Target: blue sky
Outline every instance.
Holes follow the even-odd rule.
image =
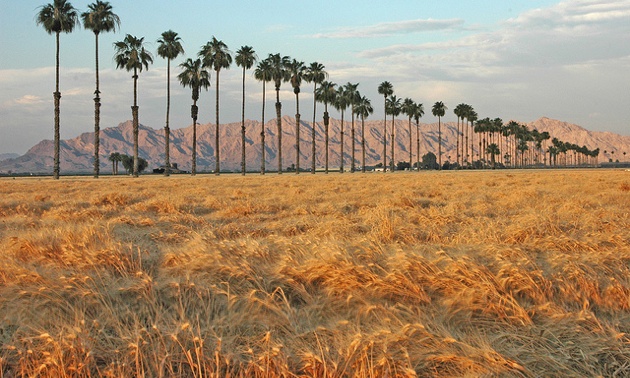
[[[356,1],[247,1],[213,2],[198,0],[182,2],[133,0],[111,2],[122,23],[120,31],[100,36],[100,58],[102,102],[101,127],[111,127],[131,118],[132,81],[129,73],[115,69],[112,44],[128,34],[144,37],[154,55],[161,32],[171,29],[179,33],[187,53],[173,63],[173,77],[183,59],[195,57],[199,48],[214,36],[225,42],[233,53],[245,44],[253,47],[261,59],[274,52],[306,62],[317,61],[325,65],[333,83],[358,82],[360,92],[370,98],[376,110],[371,119],[382,118],[381,99],[375,88],[385,79],[393,83],[396,96],[424,103],[426,113],[421,122],[436,122],[429,109],[434,102],[443,100],[449,109],[445,121],[456,121],[452,111],[459,102],[471,104],[480,116],[528,122],[544,116],[578,124],[588,129],[630,135],[630,0],[610,1],[493,0],[399,1],[376,2]],[[23,153],[41,139],[52,139],[55,39],[34,23],[36,12],[46,1],[0,0],[0,152]],[[93,129],[94,35],[85,29],[61,35],[61,138],[70,138]],[[166,62],[155,55],[154,63],[139,79],[140,123],[155,128],[164,127]],[[235,66],[221,73],[221,123],[240,121],[241,69]],[[172,81],[171,128],[189,126],[190,92]],[[248,71],[246,118],[260,119],[261,86]],[[200,123],[214,122],[214,87],[200,95]],[[304,84],[301,97],[302,119],[312,120],[312,85]],[[295,101],[289,84],[283,85],[283,114],[294,115]],[[81,12],[92,1],[70,1]],[[266,120],[275,117],[269,111]]]

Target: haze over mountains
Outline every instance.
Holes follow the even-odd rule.
[[[576,125],[543,117],[527,124],[528,128],[549,132],[551,137],[591,149],[600,148],[599,162],[606,162],[611,158],[623,161],[630,158],[622,152],[630,153],[630,137],[606,132],[593,132]],[[10,156],[4,160],[0,154],[0,172],[51,173],[53,164],[53,141],[44,139],[22,156]],[[61,173],[92,172],[94,132],[86,132],[75,138],[61,141]],[[111,152],[133,155],[132,121],[126,121],[115,127],[101,129],[101,171],[108,174],[112,164],[107,159]],[[241,153],[240,122],[220,125],[220,157],[222,170],[240,171]],[[141,126],[139,133],[139,155],[150,163],[148,171],[164,163],[164,130]],[[197,168],[198,172],[213,171],[215,162],[214,136],[215,128],[214,124],[197,125]],[[183,128],[171,130],[171,162],[177,163],[180,169],[191,170],[192,129],[191,125]],[[366,165],[374,165],[383,161],[383,119],[365,121],[366,145]],[[247,170],[260,170],[261,153],[260,136],[260,121],[246,120],[246,144]],[[283,169],[296,162],[295,136],[295,119],[285,115],[282,120],[282,141]],[[398,118],[395,122],[395,161],[409,161],[409,134],[407,119]],[[277,170],[277,128],[275,118],[265,123],[266,165],[268,170]],[[329,133],[329,162],[331,169],[340,167],[341,120],[331,119]],[[420,123],[420,156],[430,152],[437,153],[438,123]],[[457,122],[444,122],[442,126],[443,160],[455,161]],[[311,168],[311,123],[301,122],[300,168]],[[318,168],[325,164],[325,134],[323,122],[316,122],[316,164]],[[349,170],[351,159],[351,122],[344,119],[344,167]],[[358,167],[361,161],[361,120],[355,120],[355,160]],[[416,162],[416,125],[412,121],[412,160]],[[390,151],[391,117],[387,120],[388,162]]]

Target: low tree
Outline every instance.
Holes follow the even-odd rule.
[[[123,166],[127,172],[127,174],[131,174],[136,172],[136,166],[135,162],[137,162],[137,172],[139,173],[144,171],[148,167],[148,163],[145,159],[138,157],[136,160],[134,157],[127,155],[120,155],[120,161],[122,162]]]

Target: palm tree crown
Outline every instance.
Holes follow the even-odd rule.
[[[201,59],[194,60],[189,58],[178,66],[183,70],[178,76],[178,80],[183,87],[188,87],[192,89],[192,101],[198,101],[199,97],[200,89],[206,89],[210,87],[210,75],[208,71],[203,68]]]
[[[134,71],[136,70],[141,72],[143,68],[148,69],[149,65],[153,62],[153,56],[144,46],[144,37],[138,38],[129,34],[127,34],[124,40],[115,43],[114,45],[116,52],[114,59],[118,68],[127,70],[128,71]]]
[[[61,33],[61,32],[68,33],[72,32],[75,26],[79,26],[79,19],[77,11],[67,0],[54,0],[52,4],[47,4],[41,7],[36,18],[36,23],[43,26],[45,30],[48,34]]]
[[[175,31],[169,30],[162,33],[160,39],[158,39],[158,47],[157,52],[159,56],[165,59],[170,60],[177,58],[180,54],[184,54],[184,49],[181,43],[181,39]]]
[[[115,33],[117,27],[120,28],[120,19],[117,15],[113,13],[112,6],[107,2],[97,0],[96,2],[88,5],[89,10],[81,14],[84,28],[91,30],[97,35],[103,32],[109,32],[114,31]]]

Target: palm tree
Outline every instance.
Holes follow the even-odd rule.
[[[409,165],[411,169],[413,167],[412,156],[412,132],[411,121],[416,111],[416,105],[413,100],[409,98],[404,98],[401,109],[402,113],[408,116],[408,121],[409,143]]]
[[[325,107],[323,119],[324,123],[325,131],[325,173],[328,173],[329,163],[329,122],[328,103],[334,103],[337,91],[335,89],[336,84],[328,81],[323,81],[320,86],[315,93],[315,97],[318,102],[323,102]]]
[[[442,158],[441,149],[441,117],[444,116],[447,109],[443,102],[439,101],[433,105],[432,110],[433,115],[438,117],[438,123],[439,121],[438,130],[438,159],[439,169],[442,170],[441,156]]]
[[[344,116],[345,110],[348,106],[349,102],[345,89],[342,85],[337,88],[336,94],[333,105],[340,113],[341,117],[340,142],[340,173],[343,173],[344,169]]]
[[[197,134],[196,136],[198,111],[197,102],[202,88],[207,90],[210,85],[210,75],[208,71],[204,69],[201,59],[193,60],[189,58],[178,66],[183,70],[178,76],[180,84],[184,87],[190,87],[192,91],[192,97],[193,103],[191,107],[191,115],[193,127],[192,156],[192,163],[191,174],[196,176],[196,146]]]
[[[401,103],[401,99],[394,95],[391,95],[386,102],[386,113],[392,115],[391,138],[391,150],[390,169],[393,174],[395,167],[394,145],[395,147],[395,124],[394,126],[395,119],[401,112],[402,105]]]
[[[413,116],[416,124],[417,138],[417,165],[418,173],[420,170],[420,133],[419,120],[424,114],[424,109],[423,104],[419,103],[417,104],[416,104]]]
[[[466,108],[466,104],[460,103],[455,108],[453,111],[457,118],[457,134],[456,145],[457,155],[456,153],[457,159],[457,163],[460,164],[460,135],[463,137],[463,133],[460,133],[460,118],[462,121],[462,131],[463,129],[463,121],[465,114]],[[463,149],[463,139],[461,145]],[[462,160],[462,166],[463,164],[463,158]],[[463,155],[462,151],[461,155]]]
[[[299,110],[299,96],[301,83],[304,77],[306,70],[304,63],[293,59],[287,68],[290,74],[290,81],[293,88],[293,91],[296,97],[296,113],[295,117],[296,127],[296,174],[299,174],[300,166],[300,118],[301,116]]]
[[[383,135],[383,168],[385,172],[387,165],[387,161],[386,146],[387,148],[386,142],[387,130],[386,126],[387,108],[387,98],[393,94],[393,86],[389,81],[385,81],[378,85],[378,93],[384,96],[384,112]]]
[[[48,34],[55,34],[56,38],[56,80],[54,96],[54,160],[53,175],[54,179],[59,179],[60,169],[60,164],[59,160],[60,154],[60,102],[61,94],[59,90],[59,58],[60,32],[68,33],[72,32],[75,26],[79,26],[79,19],[76,9],[66,0],[54,0],[52,4],[48,4],[41,7],[36,17],[36,23],[43,26],[45,30]]]
[[[351,109],[351,170],[352,173],[355,172],[355,112],[355,107],[358,102],[361,98],[361,96],[357,88],[358,88],[359,83],[353,84],[349,82],[345,85],[345,93]]]
[[[113,152],[109,154],[108,160],[113,163],[112,164],[112,174],[117,176],[118,172],[118,163],[123,160],[122,159],[122,155],[117,152]]]
[[[153,58],[151,53],[144,48],[144,38],[137,38],[131,35],[127,34],[124,40],[114,43],[116,54],[114,58],[119,69],[124,69],[128,71],[133,71],[134,89],[134,102],[132,107],[133,125],[134,149],[134,157],[133,176],[138,177],[139,170],[138,149],[138,112],[139,108],[137,104],[137,91],[138,71],[142,72],[143,67],[148,70],[149,64],[153,63]]]
[[[256,53],[251,46],[243,46],[236,52],[235,61],[237,65],[243,68],[242,81],[242,117],[241,130],[242,156],[241,167],[242,175],[245,175],[246,169],[245,139],[245,125],[244,121],[245,117],[245,71],[253,66],[257,59]]]
[[[313,98],[314,98],[313,103],[314,104],[312,130],[312,174],[315,174],[316,170],[316,144],[315,135],[316,108],[317,100],[315,94],[317,90],[317,85],[321,83],[328,78],[328,73],[324,70],[325,66],[317,62],[313,62],[306,70],[304,79],[308,82],[314,83]]]
[[[487,146],[486,151],[491,157],[491,163],[492,169],[495,169],[496,165],[496,161],[495,157],[496,155],[500,155],[500,150],[497,144],[495,143],[491,143],[491,144]]]
[[[100,143],[100,101],[99,78],[98,37],[101,32],[106,32],[115,31],[116,27],[120,27],[120,20],[118,16],[112,12],[112,7],[108,2],[104,2],[100,0],[96,0],[96,2],[88,5],[89,11],[82,13],[81,16],[85,29],[92,30],[95,35],[95,45],[96,85],[94,101],[95,105],[95,126],[94,145],[95,149],[94,156],[94,178],[98,178],[100,169],[100,159],[99,155]]]
[[[166,112],[165,135],[165,164],[164,175],[169,177],[170,173],[170,129],[169,125],[170,103],[170,67],[171,61],[178,57],[179,55],[185,53],[181,43],[181,39],[176,32],[169,30],[162,33],[161,38],[157,41],[159,45],[156,53],[161,57],[167,60],[167,105]]]
[[[215,98],[216,102],[215,111],[216,116],[215,137],[215,174],[220,175],[220,160],[219,129],[219,80],[220,70],[224,68],[228,69],[232,62],[232,56],[226,44],[218,40],[213,36],[211,41],[202,47],[198,55],[202,60],[204,68],[210,68],[215,70],[216,82],[215,88],[216,94]]]
[[[270,54],[268,58],[269,59],[271,76],[275,86],[276,96],[276,101],[275,105],[276,111],[276,119],[278,131],[278,174],[282,174],[282,130],[281,107],[282,107],[279,96],[280,87],[282,83],[290,80],[291,75],[288,69],[291,62],[290,58],[287,56],[282,56],[279,54]]]
[[[271,70],[271,65],[269,59],[263,59],[258,65],[254,73],[256,79],[263,82],[263,87],[262,115],[261,128],[261,175],[265,175],[265,108],[266,82],[272,81]]]
[[[362,96],[355,106],[355,113],[361,117],[361,123],[362,145],[362,172],[365,173],[365,127],[364,123],[366,118],[374,111],[368,98],[364,96]]]

